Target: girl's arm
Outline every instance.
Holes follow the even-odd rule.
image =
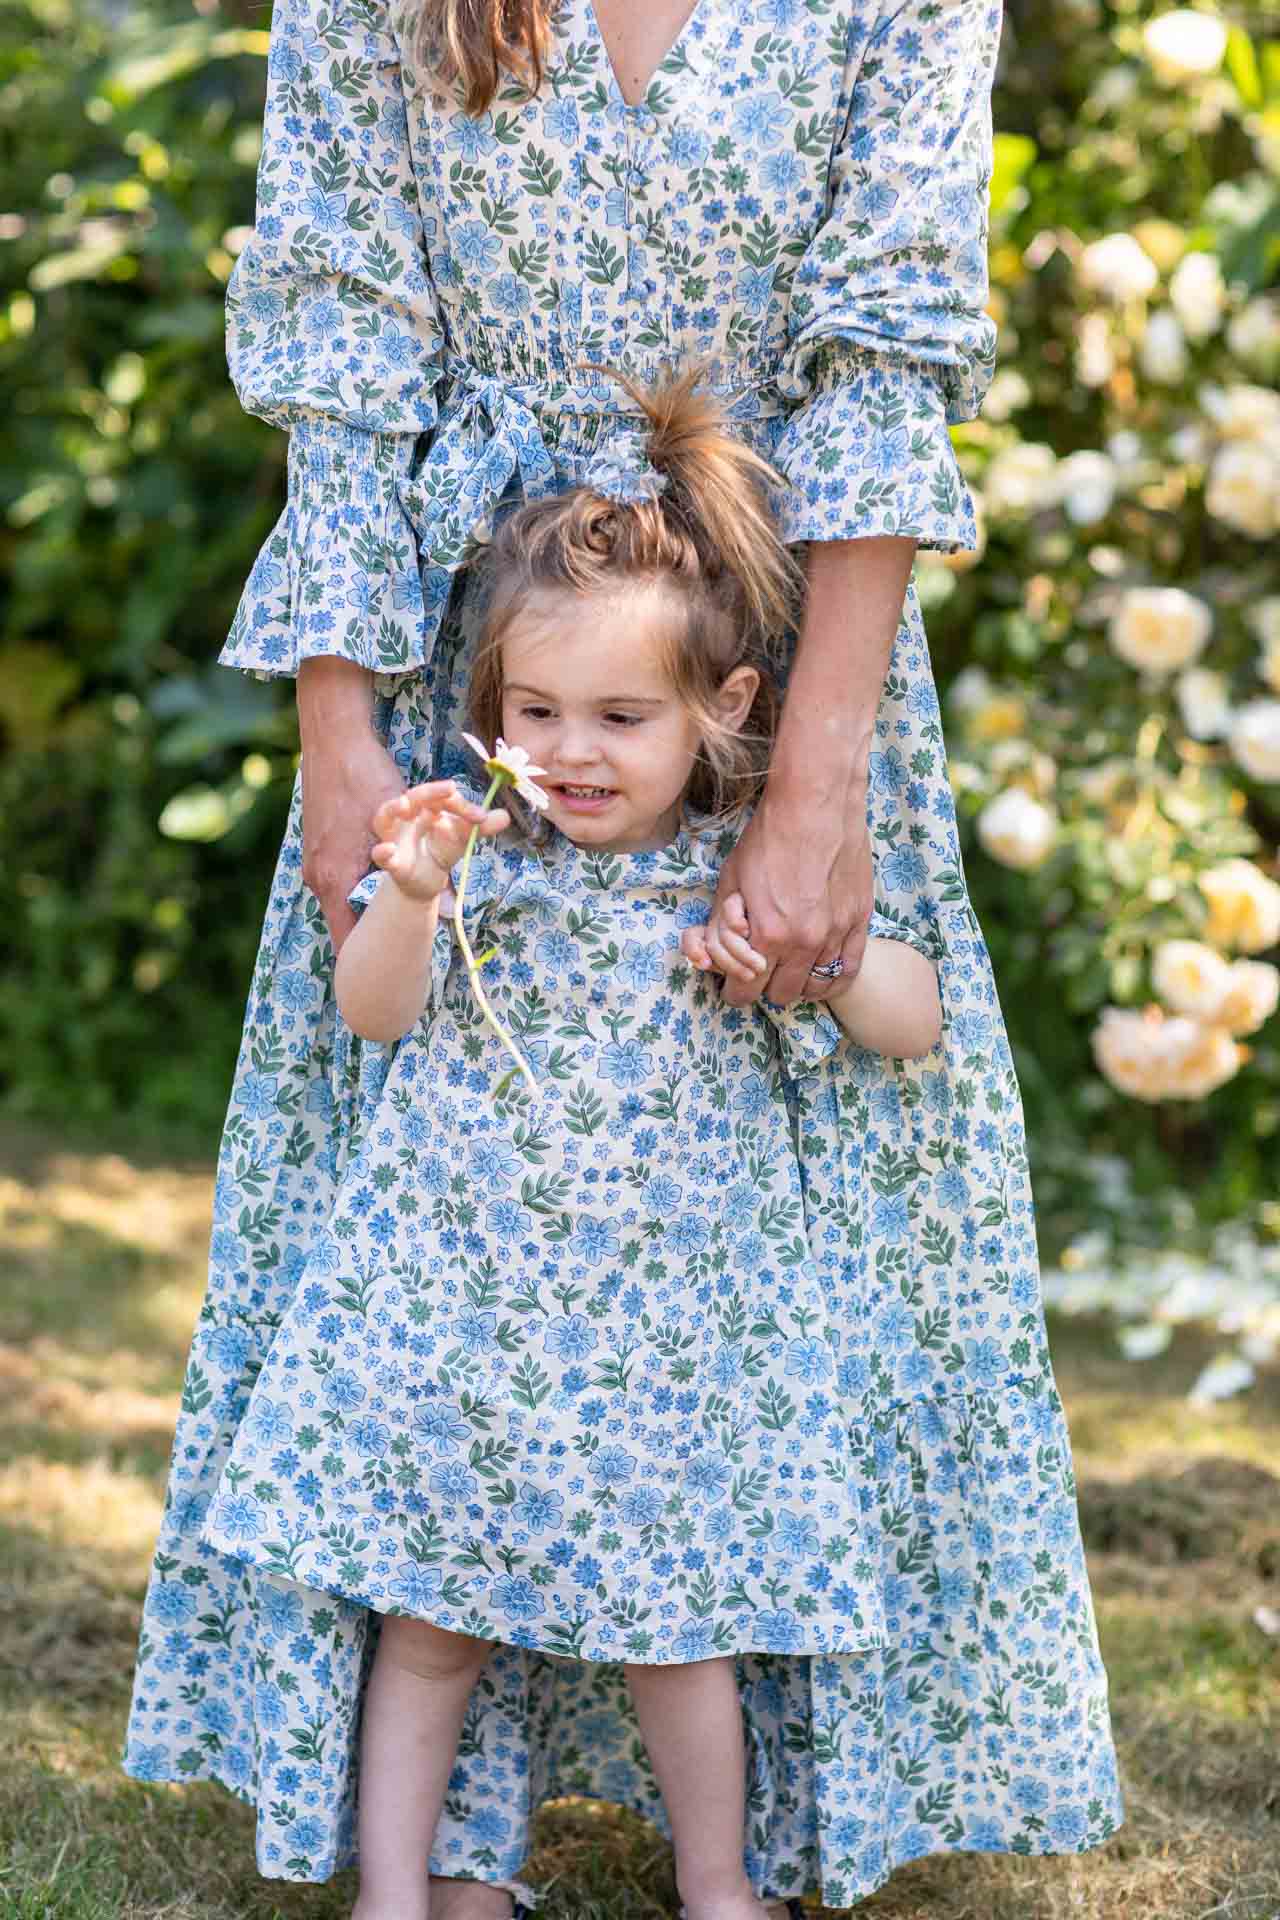
[[[930,1052],[941,1036],[942,1010],[936,970],[923,953],[898,940],[872,938],[867,941],[862,965],[852,980],[838,979],[827,996],[826,1005],[855,1043],[894,1058],[910,1058]]]
[[[374,898],[343,945],[335,968],[335,991],[340,1014],[352,1031],[373,1042],[390,1043],[402,1038],[419,1019],[427,1002],[432,952],[442,894],[449,883],[450,869],[462,856],[472,826],[489,838],[510,824],[505,809],[489,811],[459,795],[452,781],[428,782],[379,807],[372,825],[378,838],[370,857],[384,872]]]
[[[930,1052],[941,1034],[942,1010],[936,970],[924,954],[901,940],[873,937],[867,941],[861,968],[853,977],[836,979],[824,1002],[851,1038],[859,1045],[894,1058],[910,1058]],[[721,973],[726,980],[752,987],[768,970],[768,958],[749,943],[749,925],[742,896],[734,893],[726,900],[718,921],[684,931],[681,942],[683,954],[697,967]]]

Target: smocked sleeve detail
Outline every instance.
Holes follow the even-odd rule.
[[[885,11],[850,76],[847,120],[833,157],[826,218],[807,249],[793,284],[782,392],[796,403],[774,455],[791,486],[783,514],[786,537],[793,542],[898,534],[940,551],[969,550],[977,546],[973,501],[956,459],[948,427],[976,417],[994,370],[996,327],[987,311],[988,190],[992,167],[991,89],[1000,36],[1001,8],[985,0],[909,0]]]
[[[273,18],[255,227],[234,266],[227,292],[227,351],[232,380],[245,410],[290,432],[287,504],[251,572],[221,660],[261,676],[289,675],[312,655],[338,655],[385,674],[416,670],[425,659],[424,611],[414,530],[401,499],[418,436],[435,425],[441,336],[425,255],[430,226],[419,205],[402,90],[399,53],[385,0],[277,0]]]

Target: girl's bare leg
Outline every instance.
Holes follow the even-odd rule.
[[[766,1920],[767,1907],[756,1898],[745,1870],[745,1758],[741,1711],[732,1658],[725,1657],[674,1666],[628,1666],[628,1679],[640,1727],[672,1828],[678,1890],[689,1920]]]
[[[389,1615],[383,1619],[378,1647],[366,1691],[362,1735],[359,1810],[360,1891],[351,1920],[428,1920],[427,1861],[453,1766],[469,1695],[492,1649],[491,1643],[448,1632],[418,1620]]]

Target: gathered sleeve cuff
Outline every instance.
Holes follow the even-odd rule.
[[[291,428],[287,503],[251,569],[220,662],[264,678],[296,674],[303,660],[318,655],[340,656],[384,676],[419,671],[428,658],[430,641],[420,571],[417,538],[400,493],[413,459],[414,439],[400,434],[372,432],[316,416]]]
[[[288,500],[251,573],[221,661],[265,677],[292,674],[307,657],[332,654],[392,675],[420,667],[427,651],[414,533],[401,499],[419,437],[435,425],[444,342],[427,262],[437,220],[419,205],[390,0],[337,9],[318,0],[277,0],[273,13],[255,225],[229,276],[226,304],[227,354],[232,381],[244,410],[289,432]]]
[[[874,353],[844,341],[824,345],[809,384],[809,396],[786,423],[774,461],[790,484],[781,504],[782,537],[790,543],[887,535],[912,536],[920,547],[947,552],[975,550],[979,543],[973,498],[959,466],[947,425],[945,397],[936,379],[923,367],[891,363]]]
[[[762,998],[757,1004],[776,1032],[783,1064],[788,1075],[794,1080],[823,1066],[849,1040],[841,1025],[822,1003],[797,1002],[785,1007]],[[877,909],[872,912],[868,925],[868,939],[891,939],[911,946],[936,965],[939,947],[914,927]]]
[[[996,326],[988,312],[988,193],[993,161],[990,97],[1000,37],[1001,8],[991,0],[886,0],[869,40],[851,48],[844,125],[833,156],[826,211],[793,280],[780,392],[793,405],[773,458],[790,485],[781,507],[785,537],[792,542],[900,534],[939,551],[971,550],[978,545],[973,501],[958,465],[948,429],[977,415],[995,369]]]

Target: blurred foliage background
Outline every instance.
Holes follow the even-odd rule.
[[[1280,1161],[1280,1059],[1268,952],[1280,936],[1275,844],[1280,816],[1280,298],[1280,17],[1244,8],[1169,10],[1141,0],[1009,0],[997,96],[991,258],[1001,366],[981,420],[954,431],[985,529],[980,556],[922,556],[918,572],[944,706],[973,900],[987,932],[1022,1079],[1046,1250],[1097,1281],[1098,1253],[1193,1247],[1223,1263],[1222,1233],[1246,1237],[1251,1286],[1280,1300],[1275,1170]],[[13,897],[0,956],[3,1097],[16,1113],[210,1151],[222,1116],[270,868],[281,832],[297,742],[288,688],[257,685],[213,664],[283,485],[284,438],[242,414],[226,375],[222,330],[224,285],[252,218],[269,10],[229,0],[12,0],[0,15],[0,120],[6,187],[0,214],[0,365],[9,399],[0,423],[0,855]]]

